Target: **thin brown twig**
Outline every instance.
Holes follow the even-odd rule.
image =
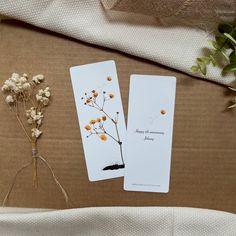
[[[17,115],[18,111],[17,112],[18,107],[16,107],[16,105],[15,104],[15,108],[17,108],[17,109],[14,110],[16,111],[13,110],[11,106],[7,103],[7,104],[9,107],[10,111],[14,113],[15,114],[18,121],[23,130],[30,142],[31,142],[31,139],[26,130],[18,114]]]
[[[37,151],[38,153],[37,148],[37,140],[36,140],[32,142],[32,150],[33,166],[32,165],[33,169],[32,167],[33,175],[33,183],[35,188],[39,187],[38,186],[38,175],[37,171],[38,173],[37,168]]]
[[[23,100],[24,110],[27,111],[26,104],[25,100]]]
[[[35,106],[35,105],[34,101],[30,98],[30,101],[33,106],[34,108]]]
[[[16,117],[23,130],[27,137],[30,143],[32,141],[25,128],[21,120],[17,114]]]
[[[9,188],[7,193],[3,201],[2,206],[4,207],[11,193],[16,181],[16,179],[18,175],[19,174],[26,168],[32,164],[32,161],[28,163],[21,167],[16,173],[13,179],[12,183]]]
[[[66,191],[60,183],[56,176],[55,176],[54,172],[51,167],[50,165],[42,156],[38,155],[37,157],[47,166],[50,171],[52,175],[53,179],[60,189],[65,199],[67,207],[71,206],[70,205],[70,200]]]
[[[95,133],[91,133],[90,135],[95,134],[99,136],[99,134],[106,134],[110,137],[116,142],[119,143],[118,140],[117,140],[110,134],[106,131],[105,130],[104,128],[103,132],[98,132],[95,130],[94,129]]]
[[[104,109],[105,100],[106,102],[104,95],[103,96],[103,103],[102,107],[99,106],[95,100],[94,103],[97,107],[87,104],[88,105],[99,110],[103,113],[114,123],[117,135],[117,140],[111,135],[105,131],[104,127],[103,129],[104,133],[111,137],[111,138],[119,144],[120,152],[123,165],[124,163],[123,152],[122,147],[122,143],[120,139],[119,133],[117,125],[118,121],[118,114],[117,112],[117,116],[116,120],[115,120],[108,115],[104,110],[103,107]]]
[[[33,183],[35,188],[37,189],[38,185],[38,178],[37,163],[37,157],[33,157]]]
[[[107,132],[105,131],[104,133],[108,135],[110,137],[115,141],[118,143],[118,140],[117,140],[111,135]]]
[[[123,151],[122,148],[122,142],[121,142],[118,130],[117,123],[115,123],[115,126],[117,134],[118,142],[120,149],[121,158],[124,165]]]
[[[104,109],[105,101],[105,97],[103,93],[103,102],[102,109]]]
[[[95,105],[86,104],[86,105],[96,109],[100,111],[101,109],[97,107],[93,106]]]
[[[31,88],[31,92],[30,92],[28,97],[32,105],[35,107],[35,104],[32,98],[33,97],[33,93],[35,88],[35,84],[34,83],[30,84],[32,85]]]
[[[116,123],[118,124],[119,114],[117,111]]]
[[[99,110],[100,108],[100,111],[104,113],[113,123],[115,123],[114,119],[109,116],[96,102],[95,103],[97,106]]]
[[[117,124],[115,121],[115,126],[118,140],[120,143],[120,138],[118,129]]]
[[[30,142],[32,142],[32,140],[28,134],[25,127],[22,122],[19,116],[18,111],[18,103],[17,100],[15,105],[16,111],[15,110],[16,117],[19,123],[27,137]]]

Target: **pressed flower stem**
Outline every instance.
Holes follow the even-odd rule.
[[[122,147],[122,143],[120,139],[119,133],[117,125],[117,122],[114,122],[117,134],[118,142],[120,149],[121,157],[123,165],[124,163],[123,152]]]
[[[105,101],[105,97],[103,93],[103,102],[102,109],[104,109]]]
[[[42,156],[38,155],[37,157],[45,164],[50,171],[52,175],[53,179],[58,187],[59,187],[65,199],[67,207],[70,207],[71,206],[70,201],[68,195],[66,191],[60,183],[56,176],[55,175],[51,167],[47,161]]]
[[[32,161],[28,163],[21,167],[16,173],[11,184],[5,197],[2,204],[3,208],[6,204],[6,202],[7,202],[12,191],[16,181],[17,176],[25,169],[32,164]]]
[[[104,130],[104,134],[106,134],[110,137],[116,142],[118,143],[120,141],[117,140],[110,134]]]
[[[101,110],[100,111],[104,113],[114,124],[116,129],[117,137],[118,140],[117,140],[108,133],[105,134],[107,134],[112,138],[119,144],[121,157],[122,161],[122,164],[124,164],[123,152],[122,147],[122,143],[120,139],[119,133],[117,125],[118,119],[118,113],[117,115],[117,119],[116,121],[112,118],[105,112],[103,108],[101,108],[95,101],[94,104],[98,107],[96,108]],[[104,107],[104,104],[103,105]]]
[[[112,138],[114,141],[118,143],[118,140],[116,139],[103,128],[103,130],[102,128],[103,132],[97,132],[94,128],[94,132],[96,133],[91,133],[86,137],[90,137],[90,136],[95,134],[100,137],[99,134],[105,134]]]
[[[97,106],[97,110],[98,109],[102,112],[114,123],[115,122],[114,119],[109,116],[104,110],[105,109],[103,109],[95,102],[93,103]]]

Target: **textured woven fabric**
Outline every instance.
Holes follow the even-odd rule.
[[[46,0],[42,1],[34,0],[23,0],[19,1],[11,0],[0,0],[0,14],[1,14],[27,22],[40,27],[64,34],[77,39],[115,49],[154,61],[162,64],[191,74],[190,68],[195,62],[195,58],[203,53],[202,49],[208,46],[207,40],[211,36],[203,30],[189,27],[170,25],[167,27],[159,26],[156,18],[154,17],[132,13],[113,11],[106,11],[99,0],[88,0],[84,1],[72,0]],[[221,70],[217,68],[209,68],[207,79],[226,85],[233,81],[233,76],[222,77],[220,72]],[[229,1],[223,1],[225,4]]]
[[[114,236],[118,235],[133,236],[152,236],[156,235],[169,236],[236,236],[236,216],[232,214],[228,213],[210,210],[187,208],[143,207],[132,208],[124,207],[118,207],[116,208],[94,208],[76,209],[55,211],[35,212],[35,210],[18,209],[18,213],[12,213],[13,209],[8,214],[5,209],[0,210],[0,229],[1,235],[16,236],[32,236],[36,235],[53,236],[53,235],[60,236],[78,235],[89,236]]]
[[[210,1],[202,0],[194,1],[196,0],[101,0],[106,8],[109,9],[130,12],[134,12],[143,14],[148,15],[152,15],[157,17],[162,20],[166,19],[170,22],[180,22],[184,24],[193,25],[205,24],[209,26],[213,23],[214,24],[221,21],[233,21],[236,14],[236,2],[233,0],[229,0],[225,1],[219,0]]]

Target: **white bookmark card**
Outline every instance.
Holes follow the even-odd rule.
[[[126,165],[124,183],[124,189],[128,191],[158,192],[165,193],[169,192],[169,186],[172,144],[172,136],[174,112],[175,101],[176,81],[176,77],[141,75],[132,75],[130,81],[129,103],[127,132],[126,155]]]
[[[126,128],[120,92],[118,80],[115,63],[114,61],[105,61],[92,64],[77,66],[70,68],[70,72],[76,105],[80,128],[88,175],[90,181],[94,181],[114,178],[119,177],[124,175],[124,147],[126,136]]]

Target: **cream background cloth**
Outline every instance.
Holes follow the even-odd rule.
[[[209,27],[218,23],[224,21],[232,21],[235,16],[236,6],[236,2],[233,0],[213,0],[215,1],[207,0],[197,0],[199,1],[191,0],[101,0],[106,8],[109,9],[130,12],[140,13],[146,15],[150,15],[154,16],[158,18],[164,23],[180,23],[186,25],[197,25],[201,26],[203,24]]]
[[[9,209],[5,212],[5,208],[0,209],[0,229],[1,235],[16,236],[33,236],[37,235],[52,236],[67,236],[72,235],[95,236],[116,236],[120,235],[131,236],[146,236],[144,235],[153,236],[205,236],[236,236],[236,215],[217,211],[191,208],[159,207],[124,207],[108,208],[94,208],[74,209],[57,211],[53,210],[51,211],[47,210],[37,212],[37,209],[31,209],[27,211],[26,209],[17,209],[17,214],[15,209]]]
[[[11,0],[0,0],[0,14],[1,14],[27,22],[40,27],[64,34],[77,39],[88,42],[92,44],[96,44],[115,49],[154,61],[162,64],[185,72],[191,74],[190,69],[195,62],[196,57],[201,56],[203,47],[208,47],[207,40],[211,37],[209,33],[203,30],[191,27],[172,25],[166,27],[158,25],[158,20],[153,16],[141,15],[133,13],[105,10],[103,6],[99,0],[88,0],[84,1],[72,0],[46,0],[42,1],[34,0],[23,0],[19,1]],[[221,70],[217,68],[210,68],[207,78],[216,82],[226,85],[233,81],[233,76],[222,77],[220,72]],[[235,15],[234,8],[228,19]],[[221,1],[221,3],[227,4],[230,1]]]

